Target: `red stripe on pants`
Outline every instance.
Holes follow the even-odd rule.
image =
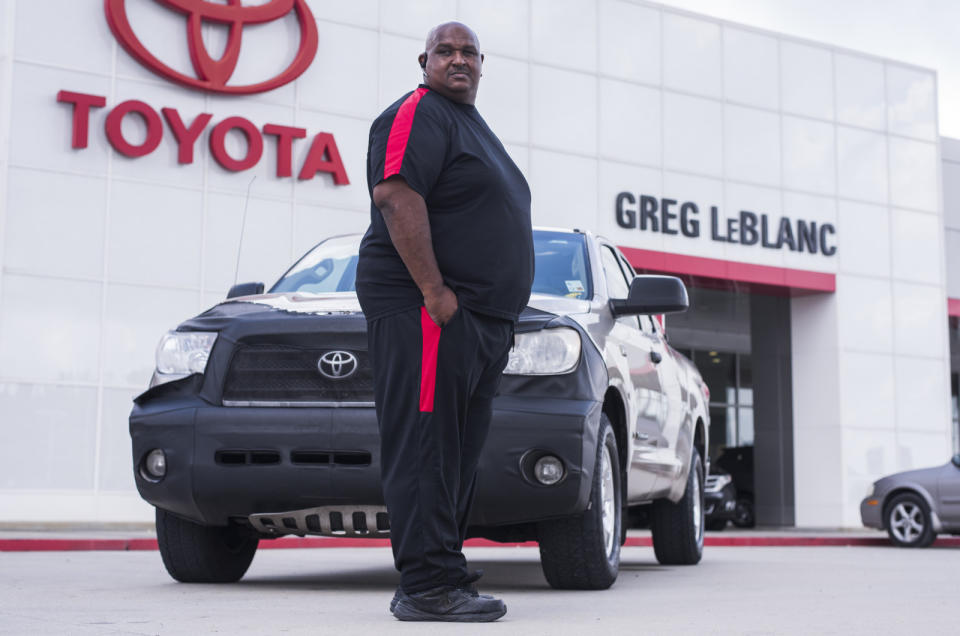
[[[398,110],[391,127],[387,143],[383,178],[386,179],[400,172],[405,152],[409,138],[417,105],[421,98],[430,89],[418,88],[402,103]]]
[[[420,389],[419,400],[419,411],[433,413],[439,341],[442,327],[437,326],[429,315],[425,307],[421,307],[422,352]]]

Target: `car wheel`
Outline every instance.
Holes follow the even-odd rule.
[[[616,439],[608,418],[604,413],[601,417],[596,460],[587,510],[582,515],[538,523],[538,530],[541,564],[545,577],[551,587],[559,589],[605,589],[610,587],[617,578],[620,558],[622,523],[622,487]]]
[[[698,451],[693,448],[691,465],[683,497],[676,503],[663,499],[655,502],[651,527],[654,550],[658,562],[665,565],[693,565],[698,563],[702,558],[704,517],[703,508],[703,469]]]
[[[712,531],[720,531],[724,530],[727,524],[727,519],[714,519],[706,521],[706,529]]]
[[[194,523],[157,508],[156,513],[156,526],[159,549],[165,567],[173,579],[186,583],[219,583],[236,582],[245,574],[255,554],[259,540],[254,532],[238,526],[210,527]]]
[[[732,520],[733,524],[739,528],[751,528],[755,526],[755,520],[753,502],[749,499],[744,497],[737,500],[734,516]]]
[[[889,537],[894,544],[901,547],[926,547],[933,543],[936,537],[932,527],[930,513],[925,501],[919,495],[912,493],[903,493],[893,498],[886,507],[885,520]]]

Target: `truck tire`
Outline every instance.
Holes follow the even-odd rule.
[[[538,533],[542,569],[549,586],[558,589],[575,589],[592,590],[607,589],[615,582],[619,570],[622,524],[622,483],[615,434],[606,415],[602,413],[598,435],[597,455],[587,510],[582,515],[538,523]]]
[[[236,582],[245,574],[255,554],[259,540],[253,532],[238,526],[216,527],[205,526],[188,521],[161,509],[157,508],[155,521],[159,548],[164,566],[172,578],[183,583],[221,583]]]
[[[703,466],[698,452],[695,447],[692,452],[691,465],[683,497],[676,504],[666,499],[659,500],[654,503],[651,528],[653,544],[656,557],[659,563],[665,565],[693,565],[698,563],[702,558],[704,517],[703,506]]]

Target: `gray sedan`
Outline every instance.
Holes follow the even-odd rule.
[[[938,533],[960,534],[960,453],[947,464],[931,468],[903,472],[884,477],[874,483],[860,507],[862,521],[864,526],[887,530],[892,543],[902,547],[926,547],[933,543]]]

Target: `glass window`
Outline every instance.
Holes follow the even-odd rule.
[[[725,447],[753,446],[755,437],[754,426],[754,411],[752,385],[752,367],[750,355],[716,351],[694,350],[680,351],[694,362],[710,390],[711,399],[710,406],[710,457],[715,458],[720,450]]]
[[[736,354],[716,351],[697,351],[697,366],[703,378],[710,390],[712,404],[721,405],[736,405]]]
[[[960,374],[954,373],[951,376],[951,396],[953,432],[954,452],[960,452]]]
[[[738,387],[738,404],[742,406],[753,406],[752,371],[752,365],[750,356],[742,355],[738,355],[738,374],[739,378]]]
[[[709,441],[710,447],[708,450],[710,457],[715,459],[723,448],[733,445],[728,443],[728,437],[729,431],[735,427],[735,421],[729,419],[728,409],[724,407],[710,406],[710,422]]]
[[[951,402],[953,447],[955,453],[960,453],[960,317],[951,317],[948,322],[949,343],[951,366]]]
[[[534,231],[533,235],[535,258],[535,276],[532,288],[532,292],[580,299],[592,299],[592,289],[584,235],[566,232]]]
[[[355,291],[356,273],[360,236],[354,235],[342,237],[334,237],[319,244],[293,265],[270,290],[270,292],[299,292],[312,293],[351,292]]]
[[[626,299],[629,295],[629,281],[633,278],[632,270],[621,261],[610,246],[601,246],[601,259],[607,285],[608,297],[614,299]],[[645,331],[641,316],[626,315],[617,320],[625,325]],[[624,272],[630,272],[629,276]]]
[[[754,446],[754,429],[753,408],[740,406],[737,410],[738,415],[737,420],[737,435],[736,446]]]
[[[532,292],[555,295],[579,299],[592,299],[592,287],[584,235],[566,232],[534,231],[535,275]],[[330,238],[317,245],[293,265],[270,290],[270,292],[303,292],[322,293],[355,291],[357,259],[361,237],[357,235]]]
[[[608,297],[612,299],[627,299],[629,292],[629,287],[626,279],[621,269],[615,254],[608,246],[601,247],[601,259],[606,281],[607,291]]]

